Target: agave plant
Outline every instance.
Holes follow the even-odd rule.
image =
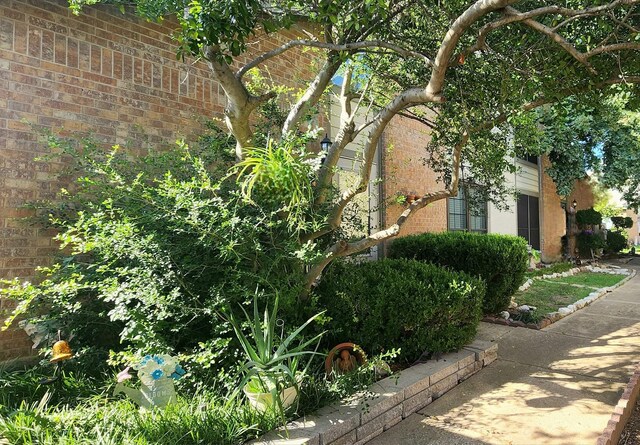
[[[296,396],[299,382],[306,374],[313,355],[318,354],[317,349],[320,339],[324,332],[305,340],[301,333],[309,324],[324,312],[319,313],[310,318],[287,336],[277,333],[277,327],[278,297],[276,296],[271,313],[267,305],[262,316],[260,317],[256,295],[254,298],[253,317],[250,317],[246,310],[242,308],[249,326],[249,332],[246,336],[240,324],[231,314],[229,320],[248,360],[243,367],[244,378],[235,392],[234,397],[242,389],[247,393],[269,393],[272,406],[282,411],[287,407],[283,405],[283,392],[289,388],[295,388],[293,400]],[[304,357],[308,357],[306,365],[301,368],[301,362]],[[308,349],[314,344],[314,349]]]

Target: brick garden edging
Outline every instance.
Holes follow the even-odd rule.
[[[546,314],[540,322],[536,323],[527,323],[517,320],[506,319],[495,316],[487,316],[483,317],[482,321],[516,327],[525,327],[531,329],[540,330],[575,312],[589,305],[603,296],[624,284],[636,275],[636,271],[632,269],[624,269],[620,268],[616,269],[588,266],[582,266],[560,273],[555,273],[529,279],[519,288],[519,291],[525,291],[530,287],[534,280],[559,278],[571,276],[580,272],[585,272],[604,273],[622,275],[628,275],[623,280],[611,286],[592,291],[588,296],[581,299],[568,306],[560,308],[556,311]]]
[[[256,445],[361,445],[371,440],[413,413],[421,409],[484,367],[496,360],[498,346],[494,343],[477,340],[455,353],[444,354],[439,360],[433,360],[413,366],[402,371],[397,375],[389,377],[377,382],[369,388],[368,396],[363,401],[362,397],[326,406],[314,413],[289,423],[285,427],[268,433],[264,436],[249,443]]]
[[[634,372],[614,410],[612,416],[603,432],[597,440],[597,445],[614,445],[618,444],[622,433],[633,411],[640,392],[640,362],[635,367]]]

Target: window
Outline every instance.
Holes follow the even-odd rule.
[[[529,244],[536,250],[540,250],[540,234],[539,211],[539,198],[522,194],[518,196],[517,209],[518,235],[526,239]]]
[[[448,229],[451,231],[457,231],[464,230],[474,232],[487,233],[487,216],[486,201],[472,203],[467,197],[465,189],[461,187],[458,192],[457,196],[448,199]],[[469,193],[474,193],[472,188]]]
[[[518,156],[518,159],[520,159],[537,165],[538,163],[539,157],[536,155],[525,154],[521,156]]]

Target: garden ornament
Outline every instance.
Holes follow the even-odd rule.
[[[325,369],[327,376],[331,377],[334,374],[346,374],[354,371],[360,366],[366,362],[366,356],[361,348],[357,345],[353,343],[348,342],[339,344],[330,351],[325,362]]]
[[[180,366],[175,358],[165,354],[161,355],[146,355],[140,361],[133,365],[133,369],[137,371],[141,384],[139,389],[133,388],[126,386],[124,382],[134,377],[129,372],[130,366],[118,374],[118,382],[114,390],[114,395],[124,393],[143,409],[150,409],[154,407],[164,407],[175,400],[176,395],[173,381],[178,379],[185,374],[184,369]]]
[[[73,353],[67,341],[61,340],[60,335],[60,331],[58,331],[58,341],[53,345],[52,350],[52,358],[50,359],[50,363],[56,363],[52,377],[41,379],[39,383],[42,384],[49,384],[53,383],[59,379],[62,366],[63,362],[73,357]]]
[[[63,340],[59,340],[53,345],[52,352],[52,357],[50,360],[51,363],[56,363],[72,358],[73,354],[68,342]]]

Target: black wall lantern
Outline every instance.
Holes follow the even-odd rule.
[[[320,143],[322,151],[327,152],[329,152],[328,151],[332,144],[332,141],[328,138],[328,134],[325,134],[325,136],[321,141]]]
[[[577,207],[577,201],[575,200],[573,200],[572,205],[573,209],[576,209]]]

